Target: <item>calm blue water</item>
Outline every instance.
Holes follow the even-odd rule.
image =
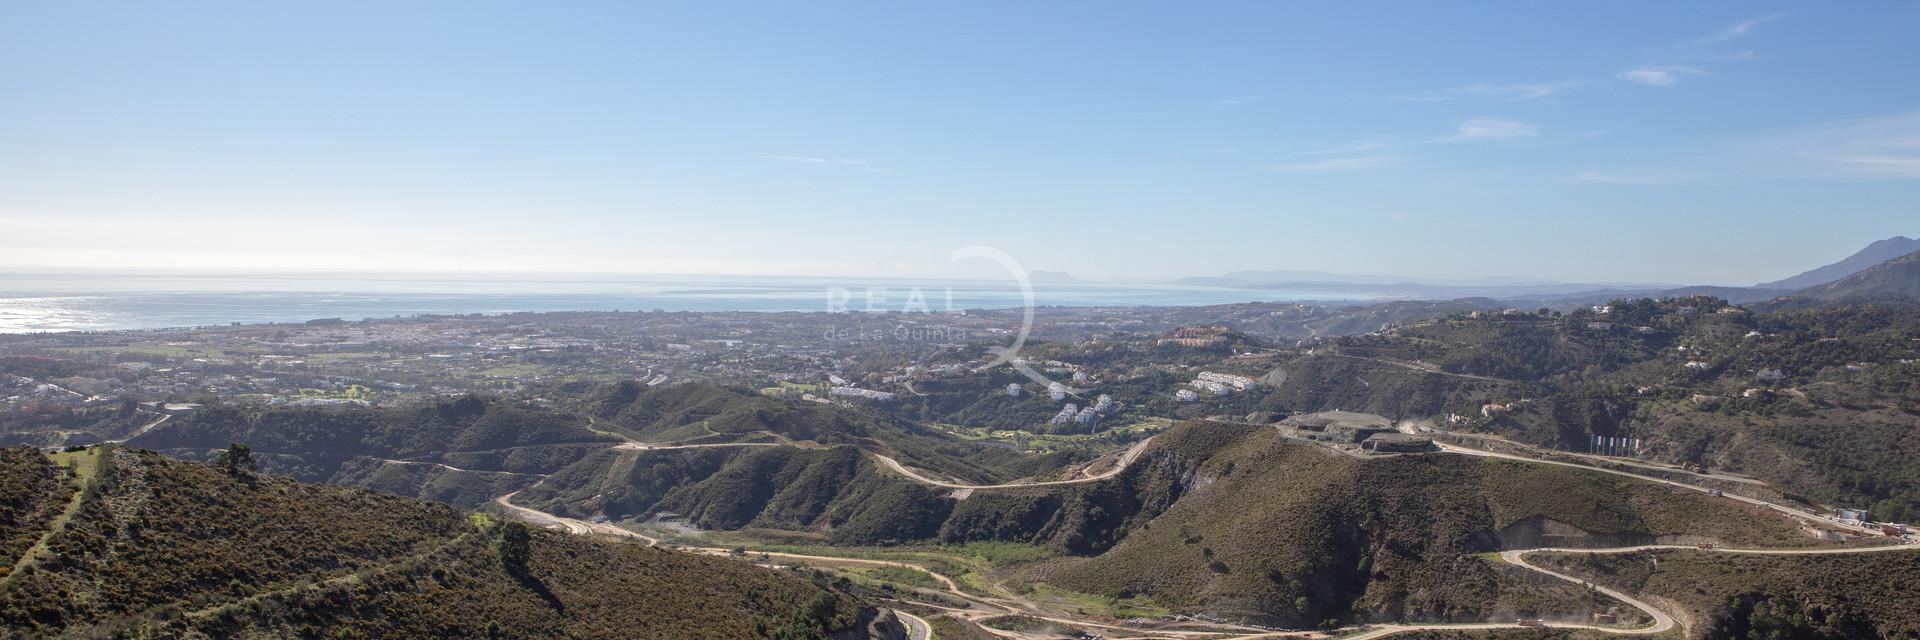
[[[319,318],[367,319],[428,314],[635,310],[736,311],[925,310],[1018,308],[1024,300],[1014,282],[673,276],[429,275],[257,275],[233,276],[55,274],[0,274],[0,333],[207,326],[234,323],[299,322]],[[1281,300],[1371,299],[1371,294],[1298,293],[1152,284],[1035,283],[1035,303],[1044,306],[1186,306]]]

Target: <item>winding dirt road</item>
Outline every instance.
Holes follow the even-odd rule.
[[[1720,553],[1760,555],[1812,555],[1920,551],[1920,544],[1871,547],[1772,549],[1709,549],[1676,545],[1641,545],[1615,548],[1543,548],[1505,551],[1498,556],[1510,564],[1580,586],[1587,586],[1641,611],[1654,622],[1644,627],[1626,628],[1562,622],[1542,622],[1545,627],[1594,631],[1616,635],[1655,635],[1667,633],[1680,626],[1672,615],[1629,594],[1529,563],[1525,556],[1534,553],[1627,553],[1664,549],[1686,549]],[[1224,628],[1242,632],[1249,628],[1235,625],[1212,625],[1210,630],[1155,631],[1107,624],[1091,620],[1052,616],[1031,602],[977,596],[963,591],[954,580],[927,567],[902,561],[766,552],[753,555],[830,564],[908,568],[924,572],[942,584],[945,595],[989,609],[946,609],[950,614],[971,620],[1000,615],[1020,615],[1083,628],[1120,630],[1163,638],[1220,637]],[[1100,481],[1120,474],[1141,457],[1154,439],[1150,437],[1127,448],[1107,471],[1066,480],[981,485],[951,482],[927,477],[887,455],[866,451],[886,468],[910,480],[937,487],[964,491],[1068,485]],[[612,525],[562,517],[510,503],[515,491],[494,501],[515,515],[537,525],[564,529],[577,534],[607,534],[644,540],[651,546],[658,544],[658,539]],[[1483,623],[1367,625],[1340,630],[1360,633],[1343,640],[1365,640],[1414,631],[1519,629],[1525,627],[1517,623]],[[1618,470],[1560,461],[1538,459],[1443,444],[1439,445],[1443,452],[1592,470],[1708,493],[1708,488]],[[615,448],[640,451],[751,446],[798,446],[780,442],[685,444],[647,443],[629,439]],[[1868,529],[1834,522],[1818,514],[1727,493],[1723,497],[1761,506],[1787,516],[1862,532]],[[1233,637],[1229,640],[1251,640],[1296,637],[1309,632],[1295,631],[1264,631]],[[925,621],[900,613],[911,633],[930,628]],[[731,550],[683,546],[684,551],[714,555],[731,555]],[[1022,638],[1023,634],[987,629],[991,633],[1006,638]]]
[[[711,443],[699,444],[676,444],[650,443],[630,440],[614,446],[614,449],[646,451],[709,448],[783,446],[795,446],[788,443],[772,442]]]
[[[1112,468],[1097,474],[1082,474],[1082,477],[1064,480],[1007,483],[982,485],[949,482],[926,477],[886,455],[871,452],[867,453],[879,461],[887,468],[914,481],[937,487],[964,490],[983,490],[1054,486],[1078,484],[1098,481],[1113,477],[1124,471],[1141,456],[1156,436],[1144,439],[1125,450]]]
[[[531,524],[549,528],[565,529],[570,533],[581,535],[590,534],[603,534],[644,540],[648,546],[658,546],[658,539],[607,523],[595,523],[561,516],[513,504],[510,499],[520,492],[516,491],[496,498],[494,502],[515,516]]]

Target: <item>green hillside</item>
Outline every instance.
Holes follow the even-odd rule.
[[[1015,582],[1040,582],[1113,599],[1147,596],[1160,606],[1291,626],[1315,626],[1326,620],[1359,621],[1410,619],[1471,621],[1522,614],[1583,612],[1605,608],[1590,595],[1484,557],[1487,552],[1510,548],[1707,541],[1748,545],[1802,545],[1809,539],[1784,518],[1758,517],[1737,502],[1600,472],[1456,455],[1424,455],[1363,459],[1283,437],[1269,427],[1190,420],[1161,436],[1136,463],[1110,479],[1073,485],[976,491],[959,500],[885,471],[852,447],[817,449],[774,447],[602,452],[520,494],[521,503],[580,518],[600,510],[615,518],[671,511],[704,528],[803,531],[835,545],[956,545],[987,541],[1047,547],[1064,557],[1018,570]]]
[[[618,519],[660,512],[683,514],[691,523],[709,529],[767,528],[831,532],[830,540],[842,544],[892,544],[930,537],[953,502],[936,491],[879,468],[860,449],[846,446],[823,449],[784,447],[709,448],[655,451],[604,451],[558,473],[516,497],[515,501],[566,516],[583,517],[599,512]]]
[[[616,437],[589,431],[585,419],[546,409],[519,406],[501,399],[468,396],[401,407],[286,408],[246,408],[216,406],[169,421],[128,443],[185,459],[206,461],[233,441],[247,443],[259,457],[264,470],[304,481],[360,486],[472,508],[525,485],[592,452],[618,442]]]
[[[915,467],[967,482],[997,482],[1048,471],[1072,460],[1066,457],[1028,455],[1000,445],[966,441],[911,421],[865,409],[764,396],[747,389],[698,384],[650,388],[630,381],[600,388],[579,402],[586,414],[593,417],[597,428],[647,442],[701,443],[762,441],[767,442],[797,442],[829,446],[848,445],[885,453]]]
[[[1301,355],[1274,355],[1278,384],[1263,402],[1269,409],[1311,411],[1340,408],[1369,411],[1398,419],[1428,420],[1443,429],[1498,434],[1535,445],[1585,452],[1595,436],[1638,438],[1645,459],[1746,473],[1813,501],[1870,508],[1880,517],[1906,521],[1920,512],[1920,405],[1920,317],[1910,305],[1876,303],[1756,312],[1708,297],[1622,301],[1572,312],[1457,315],[1403,326],[1381,334],[1332,339]]]
[[[314,485],[165,458],[151,452],[111,447],[78,455],[97,459],[98,468],[86,473],[83,498],[69,520],[49,517],[42,491],[10,492],[0,507],[9,550],[47,530],[43,554],[32,555],[0,588],[0,626],[8,637],[206,637],[813,638],[842,630],[859,636],[876,611],[805,576],[765,570],[740,563],[497,523],[438,504],[356,489]],[[9,449],[0,460],[9,481],[42,488],[60,475],[38,452]]]

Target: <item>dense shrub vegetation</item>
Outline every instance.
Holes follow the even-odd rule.
[[[1920,602],[1914,598],[1913,586],[1920,577],[1920,551],[1828,556],[1765,556],[1718,554],[1686,550],[1662,550],[1628,554],[1535,554],[1535,558],[1597,582],[1682,604],[1696,617],[1694,636],[1714,640],[1753,638],[1821,640],[1848,638],[1920,638]]]
[[[355,489],[299,484],[285,479],[171,460],[152,453],[116,448],[105,451],[76,515],[50,537],[50,551],[8,582],[0,597],[0,628],[9,636],[229,637],[240,635],[323,637],[814,638],[867,623],[874,612],[817,577],[783,574],[738,563],[538,530],[522,540],[519,563],[502,562],[502,533],[524,525],[499,526],[443,505]],[[47,458],[34,451],[9,450],[0,456],[0,472],[28,487],[36,474],[52,476]],[[45,495],[9,491],[0,514],[44,513]],[[23,529],[17,519],[6,532],[11,543]]]
[[[1269,429],[1191,422],[1175,432],[1209,433],[1210,438],[1169,439],[1169,446],[1196,456],[1166,455],[1180,460],[1182,495],[1156,518],[1133,529],[1102,556],[1059,560],[1039,574],[1068,588],[1115,597],[1147,594],[1163,605],[1308,626],[1327,620],[1482,620],[1498,614],[1529,613],[1586,601],[1577,591],[1507,573],[1475,554],[1502,548],[1560,544],[1614,545],[1671,540],[1710,539],[1743,544],[1783,544],[1803,538],[1785,519],[1756,518],[1745,508],[1696,493],[1599,473],[1459,456],[1408,456],[1365,461],[1282,438]]]
[[[1920,389],[1920,314],[1914,305],[1877,302],[1808,308],[1739,308],[1713,297],[1617,300],[1596,311],[1461,314],[1418,322],[1379,333],[1333,339],[1282,365],[1287,379],[1263,399],[1264,408],[1279,410],[1361,409],[1395,418],[1428,419],[1457,415],[1465,420],[1443,427],[1496,433],[1539,445],[1584,452],[1595,436],[1637,438],[1646,457],[1667,462],[1698,464],[1753,475],[1801,496],[1826,503],[1867,508],[1880,518],[1906,521],[1920,516]],[[1501,406],[1498,413],[1482,411],[1489,404]]]

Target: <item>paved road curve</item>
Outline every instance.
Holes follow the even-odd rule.
[[[933,640],[933,633],[930,623],[923,618],[898,610],[892,611],[908,630],[908,640]]]

